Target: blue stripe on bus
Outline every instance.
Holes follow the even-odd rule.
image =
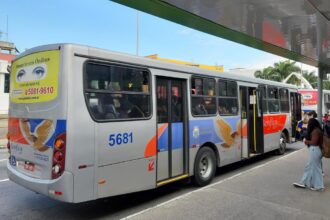
[[[207,119],[203,120],[189,120],[189,133],[190,147],[194,147],[199,146],[207,142],[211,142],[215,144],[220,144],[224,142],[222,138],[219,135],[219,130],[216,124],[216,119]],[[173,150],[177,149],[181,149],[183,146],[183,140],[184,136],[183,131],[183,123],[172,123],[172,148]],[[168,151],[168,128],[166,128],[162,135],[158,138],[158,152]],[[231,132],[237,131],[237,125],[240,118],[239,116],[231,117],[222,118],[231,128]]]
[[[217,134],[215,126],[215,121],[212,119],[208,119],[204,120],[191,120],[189,123],[189,127],[190,147],[192,147],[198,145],[200,145],[206,142],[212,142],[216,144],[218,143],[222,143],[223,141]]]
[[[47,133],[47,136],[51,135],[50,137],[45,140],[47,140],[46,143],[43,143],[45,147],[53,148],[53,145],[56,137],[60,134],[66,132],[66,120],[52,120],[53,125],[49,130]],[[42,124],[45,119],[28,119],[29,123],[30,132],[34,135],[37,135],[37,130],[39,126],[42,126]],[[52,127],[54,126],[55,128]]]
[[[30,130],[33,134],[34,133],[38,125],[43,121],[45,120],[43,119],[29,119]]]
[[[60,134],[66,132],[66,120],[57,120],[56,122],[56,126],[55,131],[50,139],[46,142],[46,146],[50,147],[52,148],[56,137]]]
[[[168,149],[168,127],[167,127],[160,137],[158,138],[158,142],[157,144],[159,153],[160,152],[167,151]]]
[[[183,148],[183,137],[184,139],[183,132],[183,123],[181,122],[177,123],[172,123],[172,150]],[[169,132],[168,126],[158,139],[158,150],[159,152],[168,151],[169,144],[168,143],[168,130]]]
[[[232,128],[232,132],[234,132],[238,130],[240,128],[237,128],[238,120],[239,122],[240,118],[238,115],[238,117],[222,118],[222,119],[228,123],[231,127]]]
[[[173,123],[172,126],[172,150],[174,150],[183,148],[183,137],[184,139],[183,130],[183,123],[181,122],[177,123]]]
[[[224,142],[222,138],[217,134],[219,134],[219,130],[216,126],[216,119],[206,119],[204,120],[190,120],[189,123],[189,133],[190,147],[194,147],[199,146],[205,143],[206,142],[211,142],[215,144],[220,144]],[[230,117],[222,118],[227,124],[229,124],[232,130],[231,132],[233,132],[237,131],[237,124],[240,119],[239,115],[234,117]]]

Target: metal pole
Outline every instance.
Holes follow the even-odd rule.
[[[317,104],[317,113],[319,122],[322,122],[323,102],[322,103],[323,97],[323,80],[324,68],[320,67],[318,69],[318,78],[317,91],[318,95]]]
[[[7,26],[6,30],[7,38],[7,43],[8,41],[8,34],[9,36],[8,29],[8,14],[7,16]]]

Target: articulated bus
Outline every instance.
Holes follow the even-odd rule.
[[[283,154],[287,143],[292,140],[295,121],[300,120],[300,96],[296,87],[290,85],[201,69],[169,63],[72,44],[58,44],[37,47],[24,52],[13,61],[11,74],[8,146],[10,156],[7,165],[9,179],[31,190],[61,201],[75,203],[156,188],[186,178],[192,178],[197,185],[204,186],[211,182],[217,168],[271,151]]]
[[[311,110],[317,111],[318,93],[317,89],[300,89],[298,90],[302,97],[302,111],[306,112],[313,111]],[[323,113],[328,113],[330,110],[330,90],[323,90],[323,94],[322,101],[323,105],[322,106]]]

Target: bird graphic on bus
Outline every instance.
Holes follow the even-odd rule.
[[[224,142],[221,145],[225,148],[230,148],[235,142],[236,138],[240,138],[241,136],[241,123],[240,119],[237,123],[237,127],[236,130],[233,131],[233,130],[230,124],[228,124],[225,120],[221,119],[220,118],[217,122],[218,128]]]
[[[37,150],[43,152],[49,149],[45,144],[51,135],[51,132],[54,131],[53,126],[53,121],[51,120],[43,120],[36,128],[34,132],[31,131],[31,125],[29,119],[21,119],[20,121],[21,127],[23,130],[24,135],[32,146]]]

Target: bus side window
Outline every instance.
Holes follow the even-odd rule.
[[[151,116],[151,111],[150,74],[148,70],[130,66],[116,65],[93,61],[93,62],[86,62],[86,72],[84,76],[84,89],[87,105],[91,114],[94,119],[103,121],[106,120],[119,119],[124,120],[147,119]],[[98,98],[98,105],[89,102],[89,99],[94,97]]]
[[[90,108],[93,113],[93,114],[95,117],[96,118],[101,119],[102,117],[102,113],[100,112],[99,105],[99,99],[97,98],[90,98],[89,101]]]
[[[216,109],[215,83],[215,79],[213,78],[199,78],[195,77],[197,78],[192,78],[191,85],[191,92],[192,96],[191,101],[192,101],[191,106],[191,110],[193,115],[196,116],[215,115],[217,110]]]
[[[237,115],[238,113],[238,98],[237,87],[237,83],[233,81],[229,81],[221,79],[219,79],[218,84],[219,91],[218,102],[218,111],[220,115]]]
[[[194,114],[197,115],[207,115],[208,113],[204,105],[201,103],[202,104],[197,104],[199,105],[195,106],[193,110],[194,110]]]

